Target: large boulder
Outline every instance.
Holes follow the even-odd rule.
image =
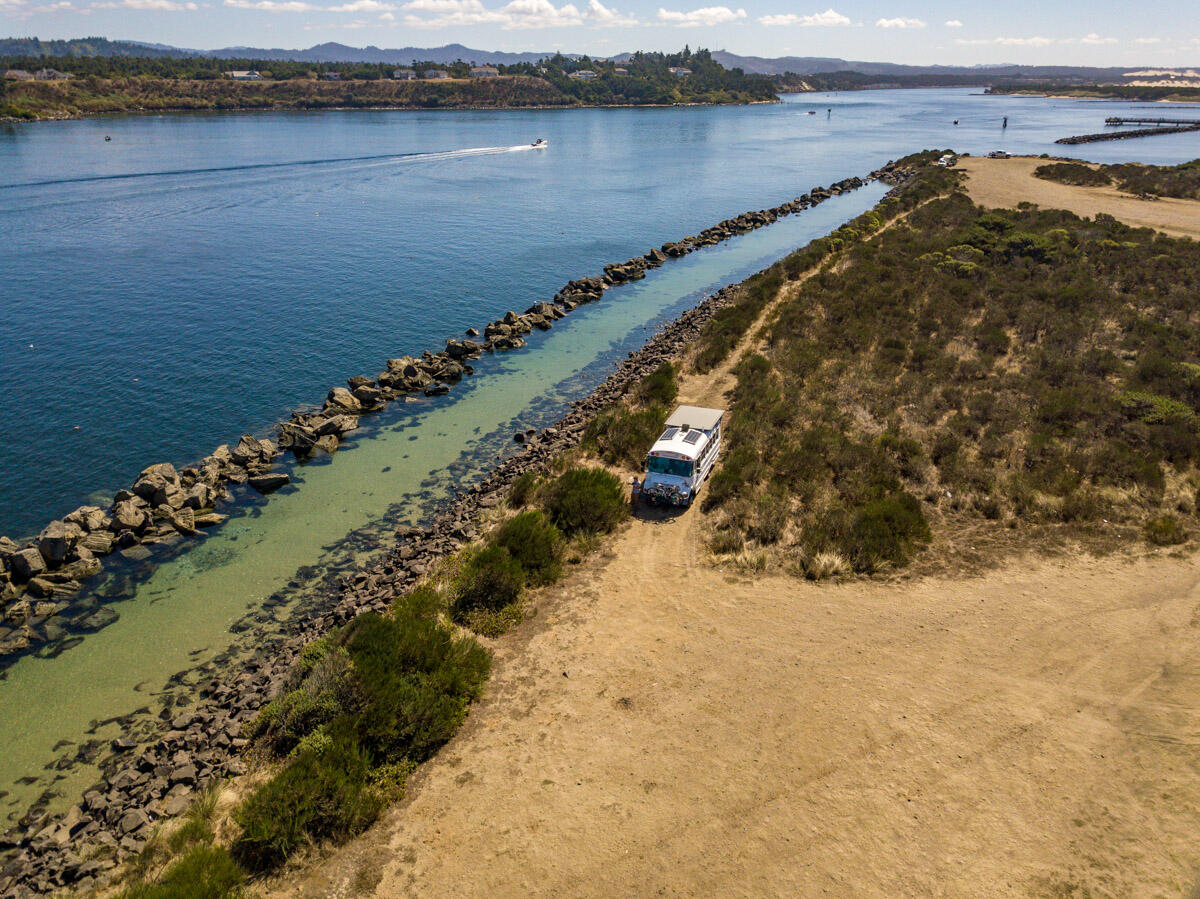
[[[47,569],[46,562],[41,552],[33,546],[16,551],[7,562],[15,580],[26,581],[38,575]]]
[[[195,536],[200,532],[196,529],[195,518],[195,513],[193,509],[188,507],[183,507],[173,512],[170,517],[170,523],[178,532],[187,536]]]
[[[264,494],[272,492],[284,486],[290,482],[290,478],[286,473],[278,472],[274,472],[253,476],[248,479],[249,485],[258,492]]]
[[[68,554],[82,534],[78,525],[61,521],[55,521],[48,524],[38,537],[37,546],[48,567],[57,567],[64,562]]]
[[[114,536],[111,532],[96,530],[82,538],[76,549],[83,547],[93,555],[100,556],[107,555],[113,551],[115,540]]]
[[[141,532],[150,522],[150,517],[144,509],[136,504],[132,499],[115,504],[112,511],[113,529],[118,532],[122,531]]]
[[[274,443],[268,439],[260,439],[250,435],[243,435],[236,446],[231,452],[232,459],[237,465],[248,466],[255,463],[268,462],[279,452]],[[335,388],[342,391],[346,388]]]
[[[353,390],[353,396],[361,403],[364,408],[374,408],[383,405],[383,395],[380,389],[376,387],[367,385],[361,385]]]
[[[330,390],[327,398],[326,407],[334,411],[340,410],[348,413],[357,414],[362,411],[362,403],[351,391],[343,387],[335,387]]]

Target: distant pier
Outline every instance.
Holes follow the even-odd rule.
[[[1200,130],[1200,121],[1193,121],[1186,124],[1178,124],[1166,126],[1105,132],[1067,137],[1057,140],[1057,144],[1071,145],[1105,141],[1129,139],[1166,134],[1187,132]]]
[[[1105,120],[1106,125],[1113,126],[1130,125],[1134,124],[1143,125],[1200,125],[1200,120],[1191,119],[1118,117],[1110,117]]]

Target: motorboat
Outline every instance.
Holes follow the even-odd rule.
[[[539,149],[545,149],[548,145],[547,140],[539,138],[531,144],[532,148]]]

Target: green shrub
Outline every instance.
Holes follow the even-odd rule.
[[[1064,497],[1060,515],[1063,521],[1067,522],[1086,521],[1093,521],[1102,517],[1107,509],[1107,503],[1097,494],[1091,490],[1081,489],[1070,492]]]
[[[322,638],[304,649],[296,668],[305,673],[300,685],[267,705],[256,720],[253,731],[254,737],[263,737],[274,753],[285,754],[291,751],[307,736],[334,719],[353,703],[349,655],[342,648],[330,650],[328,641]]]
[[[582,443],[594,451],[605,462],[616,465],[628,465],[640,468],[648,451],[663,430],[667,415],[666,411],[661,405],[635,410],[622,406],[617,407],[596,416],[588,423]]]
[[[862,506],[854,515],[849,528],[842,541],[842,551],[857,571],[872,572],[884,565],[901,566],[908,561],[916,544],[931,540],[930,530],[918,500],[908,493],[898,493]]]
[[[709,543],[709,550],[715,554],[735,554],[743,550],[745,543],[741,531],[736,529],[721,530],[713,535]]]
[[[1177,518],[1171,515],[1164,515],[1148,520],[1143,528],[1147,541],[1152,544],[1158,546],[1176,545],[1186,542],[1188,536],[1186,530]]]
[[[1044,164],[1037,167],[1034,172],[1036,177],[1065,184],[1079,186],[1105,186],[1111,183],[1111,177],[1104,171],[1104,167],[1096,169],[1084,164],[1070,162]]]
[[[359,616],[352,624],[346,645],[354,661],[357,688],[362,698],[362,707],[355,717],[356,738],[375,764],[386,764],[406,758],[418,762],[425,760],[451,737],[463,719],[469,702],[477,696],[490,669],[490,655],[472,639],[459,637],[439,620],[409,615],[382,616],[368,613]]]
[[[756,503],[755,514],[749,529],[749,536],[763,544],[775,544],[782,538],[788,519],[788,507],[785,499],[778,495],[769,493],[760,497]]]
[[[521,513],[505,522],[490,539],[491,544],[504,548],[523,568],[527,582],[537,585],[549,584],[557,580],[561,573],[561,557],[563,538],[561,531],[546,519],[542,511],[531,510]]]
[[[622,482],[608,471],[598,468],[574,468],[565,472],[547,486],[545,494],[545,508],[552,522],[565,534],[572,535],[582,532],[610,532],[629,515],[629,505]]]
[[[249,871],[267,871],[281,864],[305,842],[329,839],[342,840],[361,832],[374,821],[381,807],[380,798],[367,782],[370,768],[368,757],[351,734],[343,732],[336,735],[330,747],[319,756],[309,753],[301,754],[270,780],[258,787],[236,811],[234,817],[241,830],[233,845],[233,856]]]
[[[136,884],[119,893],[119,899],[231,899],[242,896],[246,874],[226,849],[209,845],[199,845],[193,847],[181,856],[154,882]]]
[[[478,609],[494,611],[516,602],[524,585],[525,573],[519,561],[503,546],[491,546],[481,550],[468,559],[455,581],[453,610],[456,616]]]
[[[538,477],[532,472],[524,472],[515,479],[509,489],[509,504],[515,508],[522,508],[530,501],[538,483]]]
[[[674,402],[678,395],[678,386],[676,381],[677,369],[671,362],[663,362],[656,370],[642,380],[635,389],[635,395],[639,402],[646,405],[667,407]]]

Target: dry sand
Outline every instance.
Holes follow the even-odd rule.
[[[604,552],[537,600],[537,615],[497,642],[493,681],[458,737],[412,780],[408,797],[369,832],[323,861],[278,880],[269,893],[280,896],[624,897],[629,896],[1179,896],[1193,891],[1200,875],[1200,570],[1192,556],[1014,561],[979,577],[817,585],[777,572],[751,580],[708,564],[698,508],[675,518],[633,521]],[[732,381],[728,367],[684,383],[680,401],[718,405]],[[1017,172],[1016,167],[968,162],[978,172]]]
[[[969,175],[967,189],[974,202],[987,207],[1014,207],[1025,200],[1045,208],[1067,209],[1081,216],[1093,217],[1098,213],[1106,213],[1133,226],[1152,228],[1174,236],[1200,239],[1200,201],[1176,199],[1142,200],[1111,187],[1083,187],[1060,184],[1035,177],[1032,171],[1049,160],[1021,156],[1000,160],[983,157],[963,157],[958,166]]]

